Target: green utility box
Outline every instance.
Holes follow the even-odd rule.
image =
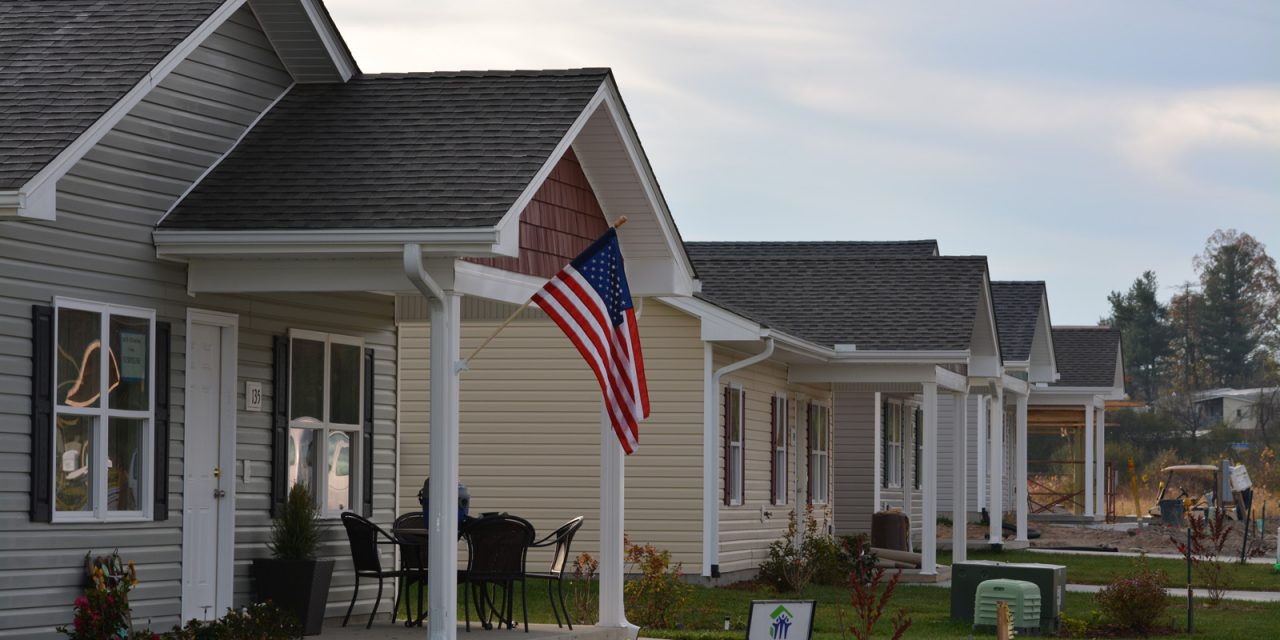
[[[1038,630],[1041,625],[1041,596],[1039,587],[1033,583],[1019,580],[993,579],[979,583],[976,593],[974,607],[974,627],[997,627],[997,606],[1000,601],[1007,601],[1014,628],[1018,631]]]
[[[1032,563],[1005,563],[989,561],[971,561],[952,564],[951,619],[972,625],[974,621],[974,606],[977,589],[982,582],[993,579],[1010,579],[1035,583],[1040,591],[1040,628],[1042,633],[1056,633],[1059,628],[1059,620],[1065,603],[1066,585],[1066,566]]]

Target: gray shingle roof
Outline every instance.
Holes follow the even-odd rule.
[[[991,292],[998,331],[1002,356],[1007,361],[1025,361],[1029,358],[1044,295],[1045,283],[1037,281],[992,281]]]
[[[802,258],[813,257],[856,258],[901,256],[938,256],[938,245],[936,240],[911,240],[907,241],[792,241],[779,242],[767,241],[739,242],[735,241],[685,242],[686,249],[690,256],[708,259],[727,257],[742,258],[753,256],[764,258]]]
[[[1120,342],[1120,330],[1107,327],[1054,327],[1052,332],[1057,368],[1062,377],[1051,386],[1072,387],[1092,387],[1109,388],[1114,385]]]
[[[228,157],[197,186],[160,225],[163,229],[294,229],[491,227],[506,213],[609,75],[607,68],[552,71],[468,72],[361,75],[342,85],[297,85],[265,116]]]
[[[220,6],[224,0],[6,0],[0,3],[0,116],[0,190],[20,188],[107,111],[173,49]]]
[[[850,343],[860,350],[920,351],[925,350],[968,350],[987,267],[985,257],[885,257],[845,258],[816,256],[770,258],[745,249],[740,257],[729,257],[726,251],[714,258],[699,256],[697,250],[689,251],[702,283],[702,298],[768,326],[825,347]]]

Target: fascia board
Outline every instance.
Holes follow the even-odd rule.
[[[276,256],[286,255],[400,253],[406,243],[420,243],[428,254],[485,257],[497,255],[498,232],[491,228],[465,228],[459,229],[338,229],[313,230],[221,231],[155,230],[153,236],[159,258],[221,257]]]
[[[332,22],[324,17],[320,9],[313,0],[302,0],[302,5],[313,25],[336,69],[345,83],[357,72],[357,65],[346,47],[341,44],[340,36]]]
[[[1026,381],[1010,376],[1004,375],[1001,380],[1004,389],[1014,394],[1024,396],[1029,394],[1030,386]]]
[[[51,220],[56,218],[56,183],[154,88],[160,84],[175,68],[228,18],[248,0],[228,0],[168,54],[144,77],[20,189],[26,197],[26,213],[18,212],[24,217]]]
[[[758,340],[763,336],[764,330],[760,324],[699,299],[679,296],[663,296],[658,299],[669,306],[699,319],[701,339],[705,342]]]
[[[970,354],[969,350],[947,351],[900,351],[888,350],[844,351],[837,349],[832,359],[833,363],[876,364],[916,364],[921,363],[944,364],[966,364],[969,360]]]
[[[526,302],[547,283],[545,279],[459,260],[455,264],[455,290],[461,293],[514,304],[522,304]]]

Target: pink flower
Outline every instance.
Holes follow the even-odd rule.
[[[89,603],[87,598],[83,594],[75,599],[74,604],[76,607],[81,608],[88,606]]]

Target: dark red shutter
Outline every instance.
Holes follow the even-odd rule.
[[[288,409],[289,383],[288,379],[290,346],[288,336],[274,336],[273,389],[272,408],[273,412],[272,433],[272,456],[271,509],[273,517],[280,517],[283,513],[289,489],[288,478],[289,413]]]
[[[364,403],[363,410],[364,416],[361,445],[362,481],[363,486],[362,503],[362,515],[370,519],[373,515],[374,418],[374,373],[375,357],[373,348],[366,348],[364,354]]]
[[[881,448],[880,452],[881,464],[881,478],[882,488],[889,488],[888,455],[888,445],[889,403],[885,401],[881,403],[881,409],[882,419],[880,427],[881,431]]]
[[[777,475],[778,471],[776,458],[777,450],[778,400],[777,396],[774,396],[771,403],[771,431],[769,455],[770,465],[770,504],[777,504]]]
[[[33,522],[50,522],[52,514],[53,468],[53,380],[54,326],[53,307],[34,305],[32,309],[32,387],[31,396],[32,406],[31,429],[32,445],[30,507],[30,517]]]
[[[806,472],[808,479],[806,490],[806,504],[813,505],[813,493],[814,475],[812,466],[812,456],[808,454],[813,450],[814,433],[810,426],[814,417],[814,411],[815,405],[811,402],[807,407],[805,424],[806,430]]]
[[[723,493],[724,504],[727,505],[731,504],[731,475],[730,471],[731,457],[730,401],[730,394],[731,390],[727,384],[724,390],[723,407],[724,441],[724,463],[723,470],[724,474]]]
[[[155,461],[153,497],[153,519],[159,521],[168,520],[170,436],[171,359],[171,325],[167,322],[156,322],[155,383],[155,418],[154,443]]]
[[[922,442],[922,413],[921,409],[917,408],[914,415],[914,450],[913,454],[914,460],[914,477],[913,481],[915,489],[920,489],[921,485],[921,464]]]
[[[741,499],[740,504],[745,504],[745,488],[746,466],[747,455],[746,454],[746,416],[745,389],[738,392],[739,413],[741,417],[740,440],[739,454],[741,463],[739,477],[739,495]]]

